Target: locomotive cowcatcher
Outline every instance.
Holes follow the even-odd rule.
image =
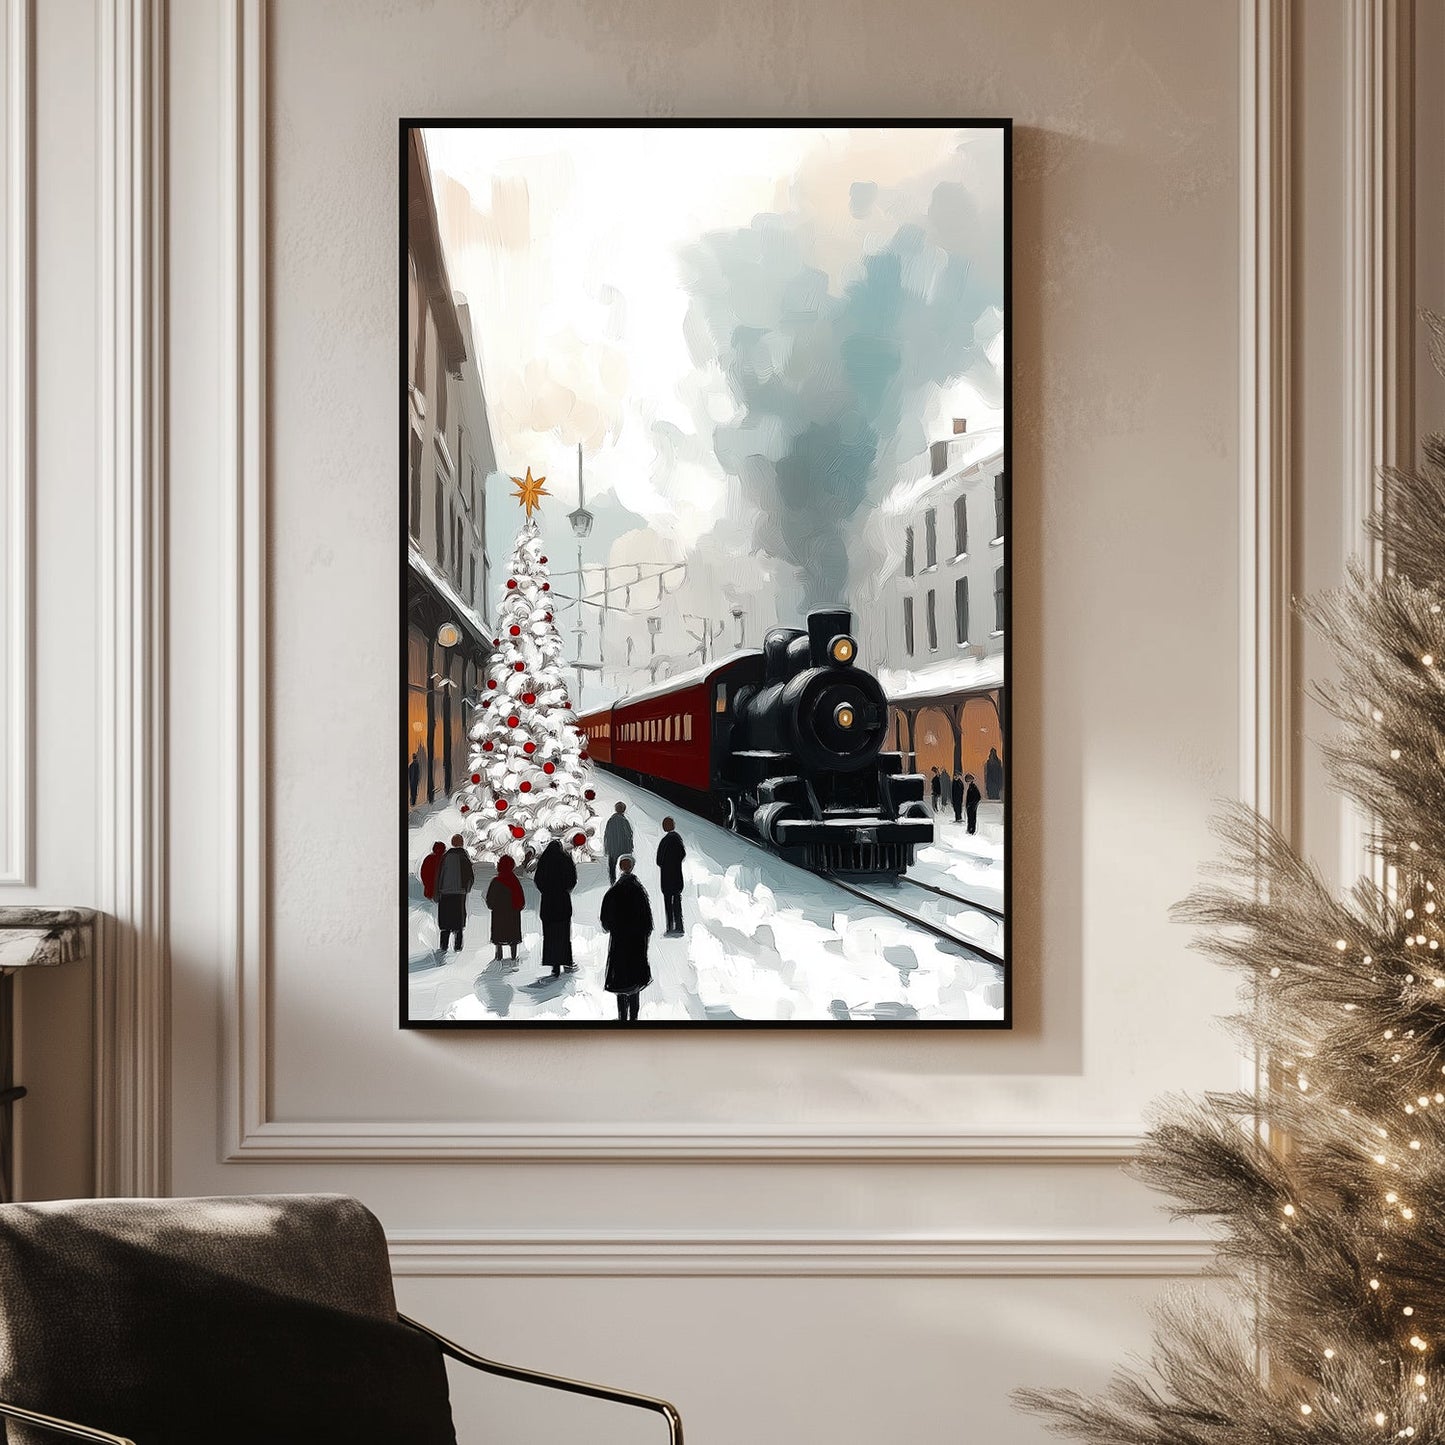
[[[901,754],[885,750],[888,704],[877,678],[856,664],[857,647],[848,610],[811,612],[806,630],[777,627],[766,634],[762,650],[742,651],[579,718],[593,761],[755,839],[788,860],[825,873],[901,874],[914,860],[914,849],[933,840],[934,830],[921,775],[904,772]]]

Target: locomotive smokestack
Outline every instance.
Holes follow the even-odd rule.
[[[851,611],[844,609],[832,609],[812,612],[808,616],[808,634],[811,666],[816,667],[828,666],[831,662],[845,660],[833,656],[831,647],[835,640],[841,637],[851,638],[852,632]],[[850,648],[847,660],[852,660],[852,652]]]

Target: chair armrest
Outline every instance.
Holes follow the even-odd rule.
[[[96,1442],[100,1445],[135,1445],[127,1438],[92,1427],[64,1420],[0,1401],[0,1417],[10,1418],[40,1428],[77,1439]]]
[[[452,1342],[426,1326],[404,1315],[398,1315],[400,1322],[426,1335],[435,1341],[445,1355],[471,1367],[497,1376],[649,1410],[663,1416],[669,1430],[669,1445],[684,1445],[680,1414],[671,1403],[658,1398],[509,1365],[486,1359]]]

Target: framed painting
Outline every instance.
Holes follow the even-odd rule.
[[[400,125],[401,1024],[408,1027],[1009,1027],[1012,1007],[1006,932],[1009,899],[1010,127],[1006,119],[931,123],[404,121]]]

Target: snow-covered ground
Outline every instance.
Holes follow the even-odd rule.
[[[973,900],[996,911],[1004,910],[1004,831],[1002,802],[985,802],[980,803],[976,835],[969,836],[965,823],[954,822],[951,809],[934,814],[936,844],[919,850],[909,875]]]
[[[635,832],[639,874],[651,897],[656,926],[649,952],[654,981],[641,995],[640,1020],[790,1020],[903,1019],[971,1021],[1001,1019],[1004,995],[1002,971],[713,825],[599,769],[594,771],[599,817],[609,816],[616,800],[626,801]],[[577,971],[555,979],[540,967],[541,934],[534,887],[524,879],[527,900],[519,960],[494,961],[483,894],[491,873],[479,867],[462,953],[439,954],[434,906],[423,897],[415,872],[434,841],[448,842],[462,819],[449,804],[412,813],[408,936],[411,1019],[616,1020],[615,998],[602,989],[607,940],[595,921],[609,880],[605,862],[581,865],[574,901],[573,945]],[[949,820],[940,843],[925,851],[916,876],[993,904],[990,881],[1002,907],[1002,823],[972,839]],[[665,939],[654,857],[663,815],[673,814],[687,847],[683,909],[686,937]],[[1002,953],[996,920],[931,898],[907,888],[897,900]]]

